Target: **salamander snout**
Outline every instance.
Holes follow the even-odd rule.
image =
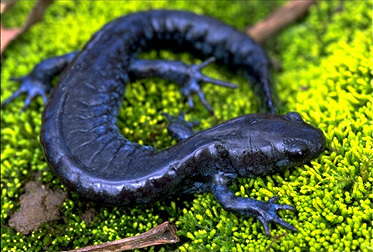
[[[290,162],[294,164],[302,164],[315,158],[320,155],[325,148],[325,139],[324,137],[320,135],[319,139],[316,141],[310,141],[306,143],[306,142],[297,141],[291,142],[288,146],[287,151],[287,155],[289,159]]]
[[[305,123],[299,114],[295,112],[289,112],[284,117],[293,122],[296,122],[299,126],[294,125],[293,128],[289,124],[289,128],[292,128],[289,132],[293,135],[287,138],[286,145],[287,145],[285,149],[289,158],[289,161],[294,164],[300,164],[306,162],[315,158],[323,152],[325,148],[325,136],[321,130],[309,124]]]

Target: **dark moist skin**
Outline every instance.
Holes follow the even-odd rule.
[[[320,130],[304,122],[298,113],[292,112],[282,115],[277,115],[270,88],[269,61],[261,47],[243,33],[212,18],[187,12],[159,10],[135,13],[112,21],[97,32],[81,51],[45,60],[36,66],[28,76],[15,79],[22,82],[21,88],[5,101],[4,106],[24,92],[28,93],[24,108],[28,106],[33,97],[40,94],[45,101],[50,80],[64,70],[47,103],[42,117],[41,141],[48,164],[61,181],[72,190],[87,198],[101,203],[121,206],[151,203],[167,197],[184,193],[212,192],[219,203],[225,209],[239,215],[254,216],[262,222],[266,234],[270,235],[269,222],[274,222],[292,230],[296,229],[280,218],[275,211],[281,209],[294,210],[292,206],[276,204],[276,197],[266,202],[235,196],[228,186],[231,182],[239,177],[254,177],[303,164],[317,157],[324,150],[325,138]],[[159,77],[176,82],[192,108],[193,104],[192,94],[196,94],[209,112],[213,112],[200,88],[199,83],[208,82],[227,87],[236,87],[232,84],[208,78],[200,73],[200,69],[211,62],[211,58],[199,65],[187,65],[178,61],[152,60],[141,60],[137,58],[139,52],[147,48],[155,49],[164,48],[187,51],[202,57],[211,57],[233,68],[242,70],[254,81],[255,89],[263,102],[263,107],[270,113],[264,114],[251,114],[232,119],[212,128],[194,134],[191,129],[192,123],[185,122],[182,116],[172,117],[168,115],[170,133],[180,141],[177,145],[161,151],[134,143],[121,135],[116,124],[119,106],[127,83],[138,78]]]

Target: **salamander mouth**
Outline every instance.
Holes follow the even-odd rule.
[[[276,166],[279,168],[285,167],[289,166],[289,159],[286,157],[276,162]]]

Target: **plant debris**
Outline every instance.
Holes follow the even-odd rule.
[[[275,11],[269,16],[265,19],[257,23],[253,26],[247,28],[246,33],[253,38],[256,42],[260,43],[264,43],[268,39],[278,33],[278,32],[299,19],[305,16],[309,9],[311,5],[316,4],[316,0],[301,1],[295,0],[289,1],[283,6]]]
[[[130,250],[152,246],[164,244],[176,243],[180,240],[176,234],[176,226],[172,223],[167,221],[146,232],[135,236],[122,239],[110,242],[103,243],[98,245],[89,246],[74,250],[68,252],[104,252],[102,251],[111,252],[117,252],[125,250]]]
[[[58,208],[60,207],[67,196],[67,193],[59,190],[57,191],[53,191],[40,184],[39,182],[33,181],[29,181],[25,186],[25,194],[21,195],[20,200],[20,209],[12,215],[9,221],[9,225],[17,231],[23,234],[28,234],[33,231],[37,230],[42,223],[49,221],[56,220],[60,220],[60,213]]]
[[[92,207],[88,209],[79,217],[87,224],[91,224],[89,223],[93,222],[94,218],[97,214],[97,211]]]

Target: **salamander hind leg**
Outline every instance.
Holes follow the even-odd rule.
[[[27,75],[23,77],[13,77],[9,79],[13,81],[17,81],[21,82],[21,84],[19,88],[9,97],[1,104],[2,109],[3,108],[7,105],[11,103],[11,102],[22,94],[26,93],[26,98],[24,104],[21,111],[25,111],[29,105],[30,105],[32,100],[37,96],[41,96],[45,104],[47,101],[47,93],[48,95],[50,89],[50,85],[46,85],[38,80],[33,78],[29,76],[31,75]]]
[[[25,76],[21,77],[14,77],[9,79],[13,81],[17,81],[21,83],[20,87],[9,97],[1,104],[1,108],[3,108],[10,103],[15,99],[21,95],[26,94],[25,101],[22,110],[25,111],[35,97],[41,96],[45,104],[47,101],[47,96],[51,89],[51,81],[53,77],[60,73],[73,59],[78,52],[72,52],[64,55],[51,58],[44,60],[37,64],[31,72]]]
[[[181,88],[181,92],[187,99],[190,107],[193,108],[194,104],[192,96],[193,94],[197,94],[197,95],[204,106],[209,112],[210,114],[214,114],[212,108],[206,99],[204,94],[201,89],[199,83],[206,82],[221,86],[232,88],[236,88],[238,86],[231,83],[216,79],[211,78],[202,74],[201,71],[202,69],[214,61],[216,60],[213,56],[200,64],[196,64],[188,66],[188,70],[187,73],[189,78],[182,84]]]
[[[285,210],[295,210],[295,208],[291,206],[287,205],[276,204],[277,197],[272,198],[266,202],[256,200],[248,198],[238,197],[234,196],[234,194],[229,188],[227,184],[228,181],[227,178],[222,175],[216,175],[213,180],[212,191],[215,197],[220,204],[225,210],[230,211],[234,213],[239,215],[250,216],[255,216],[263,225],[266,235],[270,236],[269,222],[273,222],[293,231],[296,231],[296,228],[291,225],[278,216],[277,211],[282,209]]]
[[[176,82],[180,87],[181,92],[187,99],[190,107],[194,108],[193,95],[197,94],[202,103],[209,112],[213,115],[213,111],[200,87],[200,83],[207,82],[217,85],[231,88],[235,88],[238,86],[231,83],[211,78],[202,74],[200,70],[215,60],[214,58],[210,58],[200,64],[189,65],[179,61],[155,60],[132,59],[129,69],[129,75],[132,80],[139,78],[153,77],[157,77]]]

